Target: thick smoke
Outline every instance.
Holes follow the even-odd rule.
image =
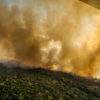
[[[100,11],[77,0],[46,0],[48,1],[42,0],[0,0],[0,53],[1,51],[0,58],[3,59],[8,59],[8,60],[12,59],[20,62],[27,65],[32,66],[41,67],[50,69],[55,70],[67,71],[75,73],[79,75],[91,77],[97,77],[100,71],[99,67],[100,63],[99,64],[100,56],[100,38],[99,40],[100,34]]]

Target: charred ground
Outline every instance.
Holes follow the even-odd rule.
[[[1,63],[0,65],[0,100],[100,100],[100,81],[95,79],[86,78],[80,77],[70,73],[58,72],[42,69],[41,68],[35,69],[25,69],[18,67],[20,66],[12,67],[4,67]]]

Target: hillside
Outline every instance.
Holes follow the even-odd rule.
[[[39,69],[23,69],[19,67],[10,68],[4,67],[0,63],[0,100],[100,100],[100,83],[99,81],[95,79],[83,78],[70,73],[56,72],[43,69],[37,68]]]
[[[79,0],[86,3],[96,8],[100,9],[100,0]]]

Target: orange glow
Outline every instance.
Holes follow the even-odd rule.
[[[40,66],[47,69],[64,71],[65,72],[72,72],[79,75],[83,76],[92,77],[99,77],[100,70],[99,66],[100,66],[99,60],[100,62],[100,38],[99,40],[100,34],[100,11],[97,9],[79,1],[80,0],[46,0],[44,3],[44,0],[21,0],[23,3],[23,5],[19,6],[19,0],[18,1],[14,0],[11,2],[15,2],[15,5],[8,5],[3,2],[3,0],[0,0],[0,59],[15,60],[20,62],[20,63],[28,65],[32,67],[40,67]]]

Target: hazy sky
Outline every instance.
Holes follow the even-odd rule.
[[[36,66],[36,67],[41,66],[41,67],[50,69],[54,70],[69,71],[75,73],[79,75],[93,77],[97,77],[100,72],[100,61],[99,63],[100,57],[100,38],[99,40],[100,34],[100,11],[97,9],[84,3],[77,0],[4,0],[0,0],[0,52],[3,52],[0,55],[1,58],[5,58],[9,60],[11,59],[16,60],[22,63],[29,65],[33,67]]]

